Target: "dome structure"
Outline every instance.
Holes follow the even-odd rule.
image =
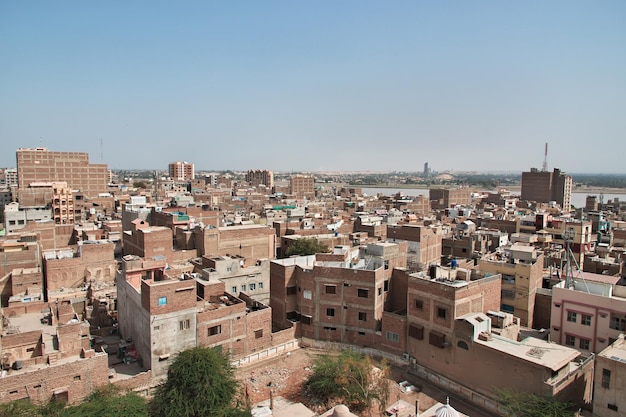
[[[351,417],[352,415],[347,406],[341,404],[334,407],[333,412],[331,416],[334,417]]]
[[[446,405],[444,405],[436,410],[435,415],[435,417],[460,417],[458,412],[449,404],[449,396],[446,400]]]

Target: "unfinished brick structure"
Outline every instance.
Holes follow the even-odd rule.
[[[237,357],[248,354],[269,346],[271,342],[271,309],[243,294],[239,298],[226,292],[223,282],[202,279],[198,274],[186,274],[176,277],[170,277],[165,274],[166,261],[160,257],[146,260],[129,254],[123,258],[122,268],[117,278],[120,332],[126,339],[131,337],[144,369],[150,369],[155,377],[164,375],[175,353],[196,346],[221,346]]]

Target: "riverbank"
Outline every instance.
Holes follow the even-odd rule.
[[[397,184],[389,183],[387,184],[361,184],[357,185],[349,184],[343,184],[344,187],[364,188],[377,189],[387,189],[391,188],[396,189],[409,189],[424,190],[444,188],[459,188],[456,186],[449,186],[437,185],[429,186],[422,184]],[[626,194],[626,188],[594,187],[579,185],[575,185],[572,189],[572,193],[587,193],[591,195],[596,194]],[[521,185],[511,185],[509,186],[503,186],[496,188],[489,188],[473,186],[463,187],[476,190],[496,192],[497,190],[502,189],[513,192],[521,192]]]

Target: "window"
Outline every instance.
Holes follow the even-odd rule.
[[[389,280],[385,280],[384,283],[384,290],[385,292],[389,291]]]
[[[304,290],[303,293],[303,298],[309,300],[313,299],[312,298],[312,291],[310,290]]]
[[[442,349],[446,346],[445,335],[446,334],[433,330],[432,329],[429,333],[429,344],[437,347]]]
[[[208,328],[208,336],[211,336],[221,334],[221,325],[216,325],[218,326],[215,326]]]
[[[369,290],[367,289],[363,289],[359,288],[357,292],[358,297],[363,298],[368,298]]]
[[[326,311],[327,316],[332,317],[336,316],[335,315],[335,309],[333,308],[327,308]]]
[[[242,284],[241,287],[241,291],[243,291],[241,292],[246,291],[246,284]]]
[[[602,388],[610,389],[610,385],[611,371],[607,369],[603,369],[602,374],[602,379],[601,384]]]
[[[367,313],[365,312],[359,312],[358,315],[358,320],[361,321],[366,321],[367,319]]]
[[[263,282],[259,282],[258,284],[258,288],[261,289],[263,289]]]
[[[607,406],[610,409],[614,411],[618,411],[618,406],[615,404],[608,403]]]
[[[302,323],[307,325],[311,325],[312,321],[312,320],[311,316],[303,316],[305,315],[301,316],[301,321]]]
[[[458,341],[457,343],[457,347],[458,347],[465,350],[469,350],[469,348],[468,344],[464,341]]]
[[[293,295],[297,294],[297,288],[296,286],[286,287],[286,294],[289,295]]]
[[[190,328],[190,320],[188,319],[186,319],[179,322],[179,327],[181,331],[184,330],[186,330]]]
[[[252,283],[250,284],[249,285],[249,290],[252,291],[256,290],[256,284]]]
[[[392,342],[397,343],[399,342],[399,335],[400,334],[388,331],[386,333],[386,338],[387,340]]]
[[[515,282],[515,275],[503,274],[502,275],[502,281],[506,283],[514,284]]]
[[[381,296],[382,294],[382,287],[379,287],[377,290],[378,296]]]
[[[590,326],[592,318],[591,315],[583,314],[581,316],[581,324],[583,325]]]
[[[567,314],[567,321],[572,322],[576,322],[577,320],[577,313],[572,311],[568,311]]]
[[[415,299],[415,308],[419,310],[423,310],[423,300],[419,299]]]
[[[575,337],[571,335],[566,335],[565,342],[566,345],[569,346],[575,346]]]
[[[626,329],[626,316],[617,316],[612,314],[610,320],[610,322],[609,327],[612,329],[621,331],[625,331]]]
[[[74,382],[75,381],[77,381],[81,380],[81,376],[79,375],[77,375],[73,377]]]
[[[446,314],[447,312],[445,308],[439,307],[437,309],[437,317],[443,319],[447,318],[446,317]]]
[[[161,306],[166,305],[167,303],[167,297],[165,296],[161,297],[159,297],[158,301],[158,305]]]
[[[258,339],[263,337],[263,329],[259,329],[254,332],[255,336],[255,339]]]
[[[385,260],[384,263],[384,269],[387,270],[388,270],[390,265],[389,264],[389,260]]]
[[[160,326],[158,325],[156,326],[154,326],[153,329],[155,331],[160,330]]]
[[[590,345],[590,341],[591,340],[587,339],[580,338],[579,343],[579,345],[580,349],[587,350],[589,350]]]
[[[237,286],[232,286],[232,292],[233,294],[237,294]]]
[[[328,294],[336,294],[336,286],[334,285],[325,285],[325,293]]]
[[[409,328],[409,337],[411,337],[419,340],[423,340],[424,338],[424,327],[420,325],[410,325]]]

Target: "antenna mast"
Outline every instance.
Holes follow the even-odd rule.
[[[545,145],[544,158],[542,169],[543,172],[546,172],[548,168],[547,163],[548,148],[548,144],[546,141]]]

